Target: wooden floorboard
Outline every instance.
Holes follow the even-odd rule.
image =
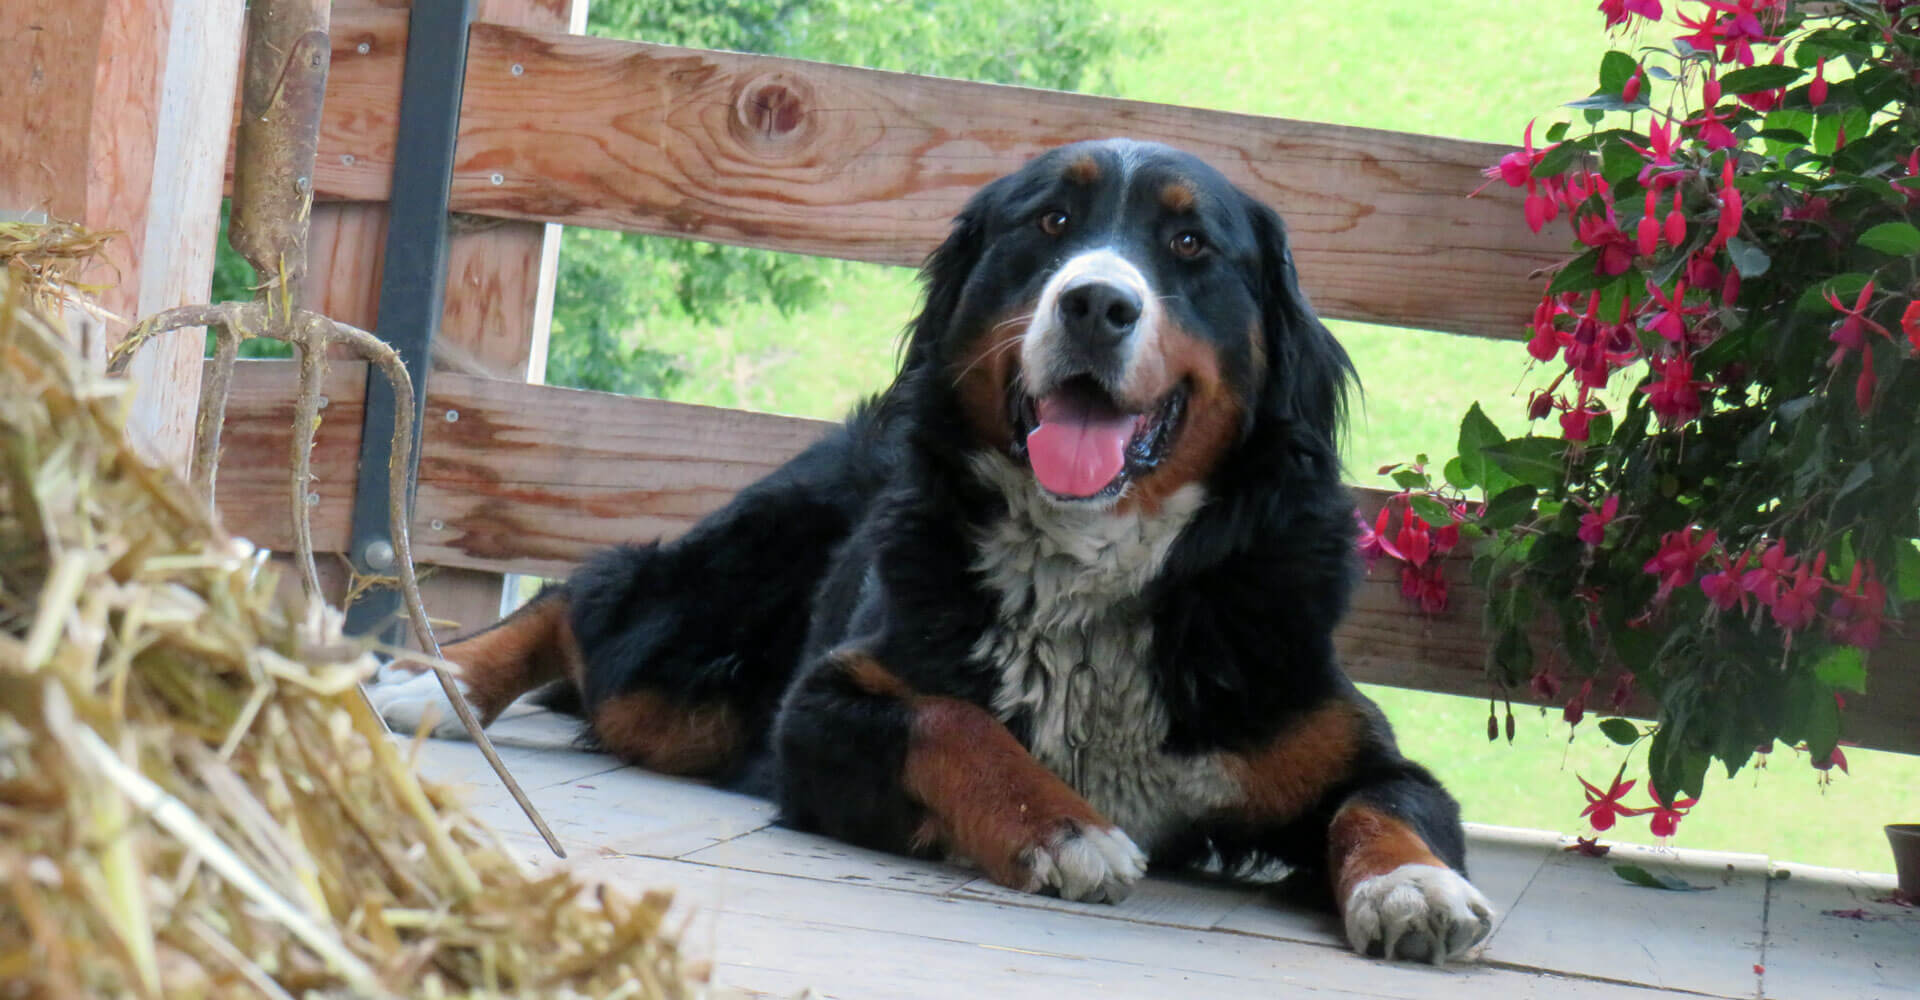
[[[1557,834],[1470,825],[1468,862],[1473,878],[1503,914],[1481,962],[1440,969],[1357,958],[1345,948],[1337,921],[1272,887],[1154,873],[1121,905],[1092,905],[1008,892],[963,866],[872,852],[774,826],[774,807],[761,800],[629,768],[573,748],[574,727],[564,718],[522,709],[503,724],[502,757],[526,786],[583,875],[633,889],[672,888],[694,919],[684,945],[715,963],[717,982],[752,994],[851,998],[948,997],[1068,998],[1269,997],[1614,1000],[1670,995],[1796,1000],[1920,998],[1920,913],[1886,901],[1892,878],[1791,866],[1788,879],[1763,856],[1621,847],[1605,860],[1570,854]],[[536,864],[554,864],[468,743],[426,741],[417,748],[422,773],[456,787],[475,812]],[[1684,878],[1702,891],[1665,892],[1630,886],[1610,869],[1623,861]]]

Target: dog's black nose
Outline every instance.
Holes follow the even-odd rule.
[[[1099,279],[1083,279],[1071,285],[1060,294],[1057,307],[1060,320],[1068,333],[1075,338],[1103,345],[1115,344],[1122,340],[1132,331],[1142,312],[1142,301],[1136,293],[1125,287]]]

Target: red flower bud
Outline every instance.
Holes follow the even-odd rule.
[[[1638,69],[1623,86],[1621,97],[1626,103],[1632,103],[1638,100],[1643,85],[1644,71]]]
[[[1815,80],[1809,85],[1808,97],[1810,105],[1817,108],[1825,102],[1828,94],[1828,84],[1824,77],[1824,70],[1825,56],[1817,59]]]

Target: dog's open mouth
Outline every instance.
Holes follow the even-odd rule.
[[[1166,457],[1183,415],[1188,390],[1183,383],[1145,412],[1128,412],[1092,377],[1078,374],[1036,399],[1013,390],[1016,458],[1024,457],[1042,488],[1067,500],[1104,499],[1117,495],[1131,477],[1152,470]]]

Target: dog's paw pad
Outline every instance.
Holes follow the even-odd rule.
[[[1033,876],[1033,891],[1055,891],[1061,898],[1078,901],[1118,903],[1124,899],[1133,885],[1146,873],[1147,857],[1124,832],[1114,827],[1095,827],[1070,824],[1031,852],[1030,863]]]
[[[379,677],[365,689],[372,706],[393,732],[410,736],[428,725],[430,736],[443,739],[465,738],[466,732],[442,688],[437,676],[431,671],[416,673],[384,667]],[[455,687],[465,696],[468,687],[456,678]]]
[[[1345,907],[1345,926],[1351,947],[1361,953],[1441,964],[1464,955],[1485,939],[1493,927],[1494,908],[1484,896],[1453,869],[1422,864],[1408,864],[1355,885]]]

